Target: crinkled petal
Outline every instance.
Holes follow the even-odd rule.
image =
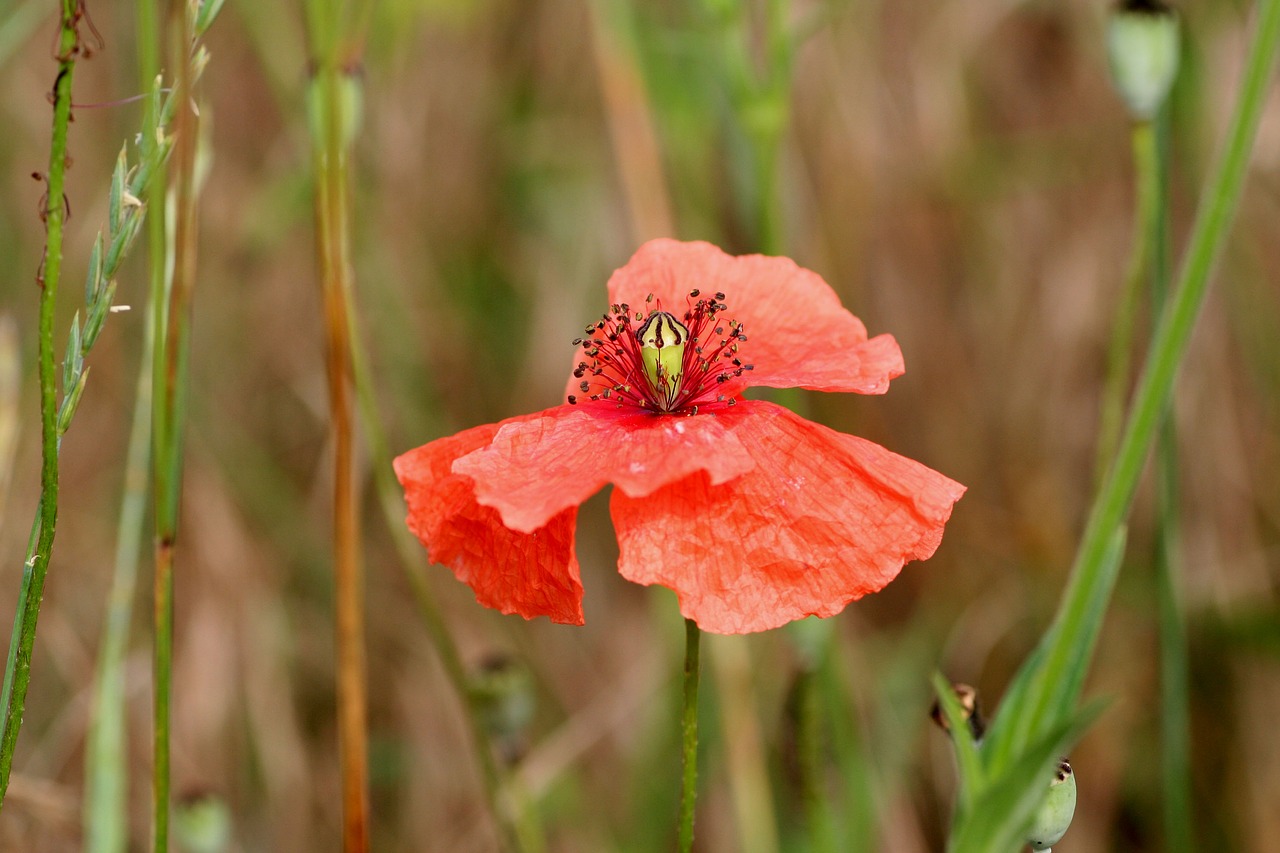
[[[659,239],[643,244],[627,264],[614,273],[608,283],[610,303],[626,303],[639,310],[650,293],[670,312],[682,313],[690,290],[698,289],[705,295],[723,291],[728,308],[724,316],[742,322],[748,339],[741,347],[741,359],[754,367],[742,377],[743,384],[776,387],[802,387],[829,392],[885,393],[891,380],[904,372],[901,350],[891,335],[881,335],[869,340],[863,323],[842,306],[836,293],[820,276],[783,257],[728,255],[710,243]],[[737,382],[725,392],[736,392]]]
[[[926,467],[865,440],[830,430],[770,403],[745,401],[721,416],[722,423],[755,455],[755,469],[719,486],[700,473],[670,484],[641,500],[616,491],[610,505],[620,545],[619,572],[636,583],[665,585],[677,593],[682,613],[713,633],[746,633],[773,628],[809,615],[832,616],[849,602],[881,589],[896,576],[906,561],[930,557],[939,545],[945,523],[965,487]]]
[[[474,590],[478,603],[505,613],[516,613],[528,618],[547,616],[558,623],[583,624],[582,589],[573,543],[577,510],[565,508],[531,531],[519,532],[506,527],[495,509],[477,504],[473,481],[450,471],[455,459],[489,443],[504,424],[488,424],[428,443],[394,459],[394,468],[407,496],[409,529],[426,545],[431,561],[448,566],[458,578]]]
[[[550,409],[529,418],[509,421],[498,430],[490,443],[458,459],[451,470],[474,481],[477,502],[498,510],[505,525],[515,530],[534,531],[566,508],[575,507],[609,482],[636,499],[698,471],[705,471],[711,484],[720,484],[740,475],[754,466],[751,452],[714,416],[706,412],[697,416],[663,415],[615,406],[603,401]]]

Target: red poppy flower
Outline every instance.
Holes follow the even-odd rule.
[[[408,524],[436,561],[472,587],[480,604],[507,612],[581,625],[582,588],[573,543],[577,505],[607,484],[612,484],[611,510],[620,546],[619,571],[634,583],[666,585],[677,593],[682,613],[708,632],[741,633],[766,630],[809,615],[834,616],[849,602],[885,587],[908,561],[932,556],[963,486],[912,460],[801,418],[781,406],[739,396],[748,385],[878,394],[903,372],[900,349],[888,334],[872,338],[820,277],[784,258],[727,255],[708,243],[647,242],[608,282],[611,311],[586,330],[564,405],[441,438],[394,460],[409,505]]]

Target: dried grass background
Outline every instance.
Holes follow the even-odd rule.
[[[1132,197],[1127,117],[1109,85],[1102,39],[1103,4],[1092,2],[797,2],[796,15],[821,21],[797,55],[783,165],[786,251],[825,277],[870,330],[897,336],[908,368],[885,398],[809,397],[814,417],[918,459],[968,485],[937,556],[839,617],[859,718],[849,722],[870,754],[881,850],[897,853],[942,849],[953,773],[945,741],[927,722],[931,670],[977,685],[991,704],[1051,616],[1090,499],[1105,351],[1131,239]],[[734,137],[681,2],[638,3],[637,51],[620,48],[604,0],[397,0],[377,4],[363,75],[365,99],[355,175],[357,302],[373,354],[380,409],[397,452],[455,430],[556,403],[576,330],[602,308],[604,279],[667,220],[671,235],[751,251],[749,230],[734,200]],[[306,67],[299,8],[244,0],[230,3],[208,37],[212,60],[203,80],[211,165],[202,203],[186,480],[177,581],[173,767],[177,791],[216,791],[236,815],[235,851],[335,850],[339,824],[328,537],[329,453],[303,101]],[[1280,834],[1280,666],[1280,343],[1280,107],[1273,92],[1235,229],[1179,383],[1176,413],[1182,468],[1183,591],[1191,638],[1195,815],[1205,849],[1268,850]],[[676,696],[680,633],[672,595],[622,582],[603,501],[584,507],[579,536],[588,624],[575,629],[487,613],[442,568],[427,571],[469,662],[499,650],[519,655],[534,671],[540,704],[524,764],[555,851],[667,850],[677,797]],[[63,500],[13,787],[0,823],[0,850],[78,850],[87,702],[108,587],[133,386],[143,335],[146,272],[139,252],[121,278],[118,299],[136,310],[113,316],[91,360],[93,376],[63,449]],[[484,851],[494,844],[456,698],[445,682],[370,492],[365,514],[375,849]],[[1160,850],[1157,640],[1149,558],[1151,502],[1144,490],[1135,511],[1129,551],[1090,686],[1116,701],[1072,756],[1082,800],[1061,851]],[[16,332],[22,382],[0,422],[17,414],[12,474],[0,501],[0,615],[12,614],[39,472],[35,347],[40,185],[28,177],[47,160],[51,16],[1,59],[0,248],[5,280],[0,310]],[[77,71],[63,323],[69,323],[117,149],[140,124],[140,105],[88,108],[137,93],[131,4],[90,3],[107,46]],[[1179,246],[1234,94],[1250,4],[1184,3],[1188,53],[1175,107],[1172,190],[1175,246]],[[787,641],[777,633],[749,638],[759,718],[771,762],[785,765],[785,694],[796,667]],[[149,756],[149,605],[140,598],[130,674],[134,841],[146,836]],[[700,849],[739,850],[725,781],[725,734],[713,724],[705,739]]]

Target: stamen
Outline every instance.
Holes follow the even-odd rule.
[[[629,304],[611,304],[609,313],[585,331],[586,337],[573,339],[589,361],[578,362],[573,372],[582,392],[592,401],[607,400],[619,408],[631,407],[656,413],[694,415],[707,403],[735,404],[734,399],[718,391],[722,384],[753,368],[739,357],[739,345],[747,340],[743,325],[735,320],[725,321],[718,315],[727,310],[724,293],[717,292],[713,298],[701,298],[699,290],[690,290],[686,310],[681,318],[663,309],[662,302],[651,293],[645,299],[646,312],[633,312]],[[577,394],[568,401],[577,405]]]

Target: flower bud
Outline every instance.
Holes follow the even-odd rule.
[[[1063,758],[1055,769],[1055,774],[1044,800],[1037,811],[1028,838],[1028,843],[1034,851],[1047,851],[1063,837],[1070,825],[1074,815],[1077,796],[1077,790],[1073,772],[1068,760]]]
[[[1178,14],[1160,0],[1123,0],[1110,14],[1107,29],[1107,45],[1114,84],[1137,121],[1149,121],[1153,119],[1169,93],[1178,68],[1180,43]]]
[[[232,818],[230,810],[224,799],[210,792],[201,791],[185,794],[175,804],[173,815],[173,826],[175,838],[182,848],[193,853],[223,853],[230,847],[232,840]]]
[[[669,312],[657,311],[651,315],[638,332],[642,359],[647,378],[655,393],[661,398],[674,399],[679,390],[682,377],[685,347],[690,331]]]

